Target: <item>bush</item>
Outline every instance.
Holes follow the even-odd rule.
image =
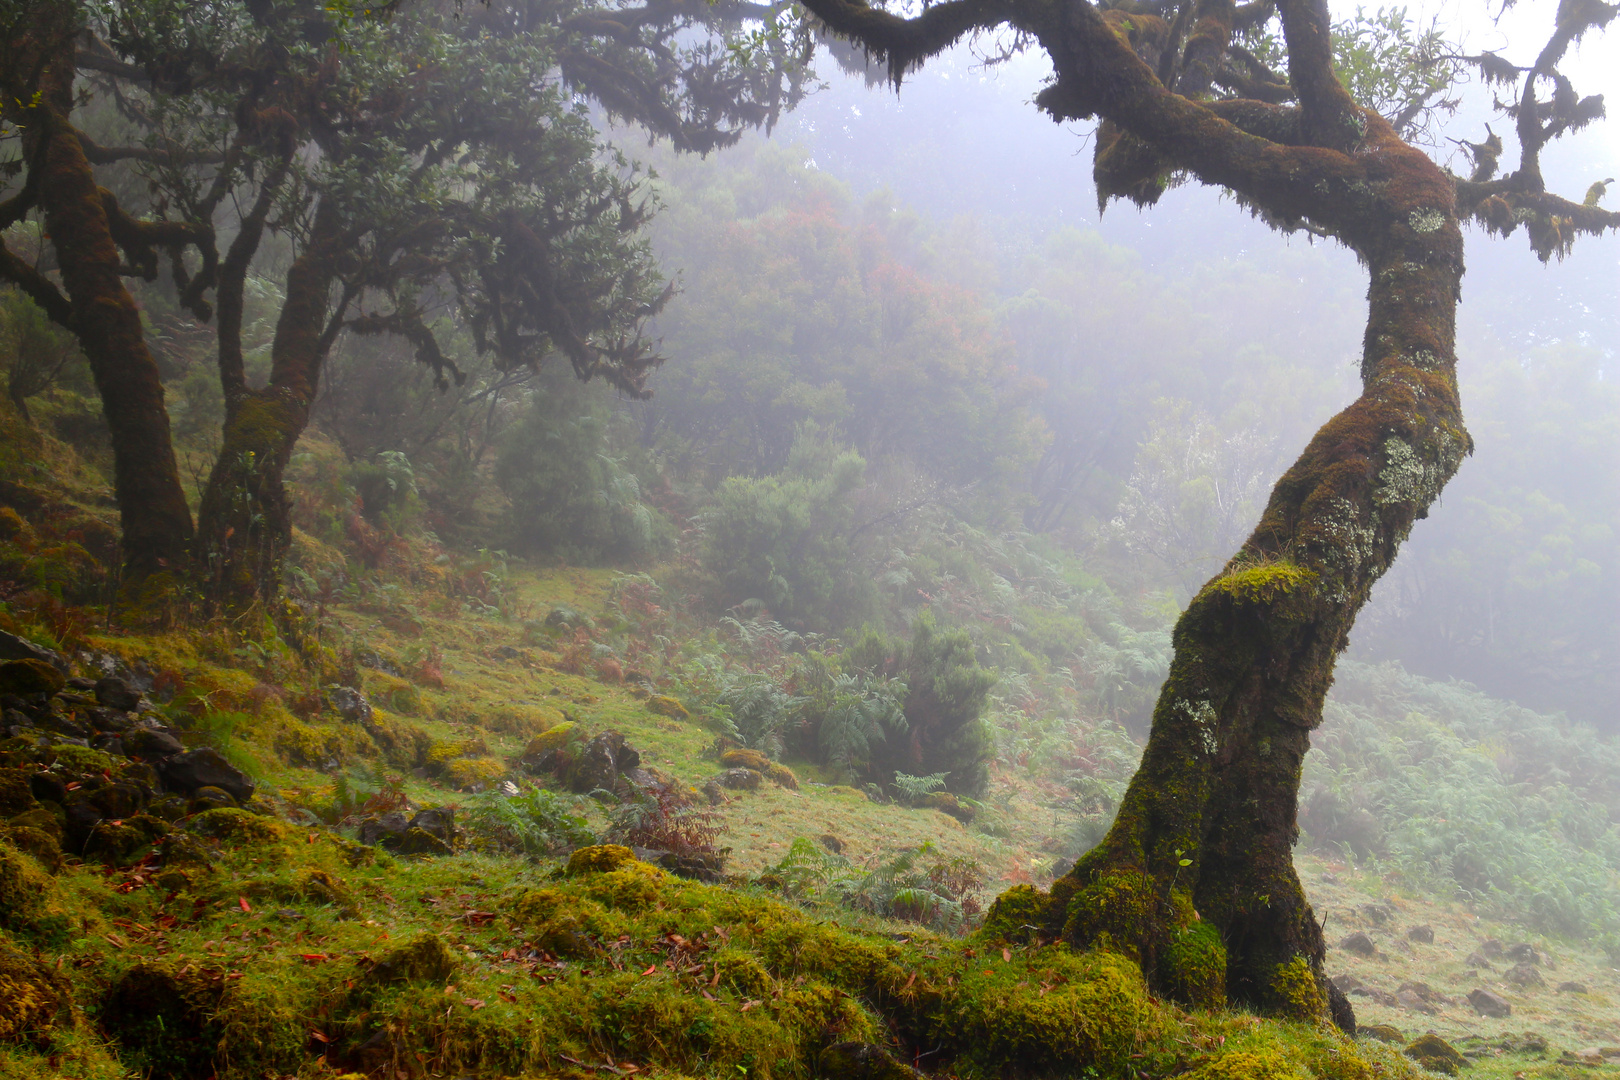
[[[536,786],[511,796],[498,788],[471,797],[467,804],[469,831],[479,845],[531,855],[554,855],[594,843],[595,837],[584,818],[573,813],[570,799]]]
[[[997,683],[997,674],[979,667],[970,635],[963,629],[939,631],[931,614],[925,611],[914,624],[912,641],[907,645],[868,628],[844,656],[844,667],[884,678],[903,680],[906,687],[903,712],[910,738],[886,740],[873,746],[868,777],[885,785],[899,772],[917,776],[945,774],[945,788],[956,795],[978,796],[988,783],[988,765],[994,754],[991,734],[983,719],[990,689]]]
[[[731,477],[719,486],[712,506],[698,517],[704,532],[702,563],[715,575],[718,591],[715,600],[725,609],[754,602],[789,622],[826,628],[860,615],[871,589],[852,570],[852,554],[848,538],[853,520],[852,494],[864,479],[865,463],[859,454],[836,443],[810,424],[800,429],[785,468],[780,474],[755,478]]]
[[[560,373],[543,377],[522,419],[507,432],[496,453],[495,480],[511,501],[505,526],[511,551],[548,554],[574,562],[599,563],[643,558],[654,554],[668,539],[668,526],[656,512],[642,501],[641,485],[623,454],[616,453],[614,417],[603,394]]]

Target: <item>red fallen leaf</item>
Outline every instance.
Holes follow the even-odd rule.
[[[314,844],[317,838],[316,834],[308,834],[307,844]]]
[[[126,948],[126,943],[116,935],[110,933],[103,936],[104,938],[120,949]]]
[[[908,980],[903,989],[908,989],[915,983],[917,976],[915,972],[913,972],[908,979]]]
[[[644,977],[654,975],[658,969],[656,964],[652,964],[640,974]]]
[[[251,913],[253,909],[247,898],[239,895],[239,900],[238,900],[240,908],[244,913]]]
[[[748,1000],[743,1003],[740,1008],[740,1011],[744,1013],[763,1003],[758,1000]]]
[[[462,1002],[471,1008],[475,1011],[484,1007],[486,1003],[483,999],[465,998]]]
[[[65,786],[67,791],[77,790],[81,787],[81,783],[78,781],[72,781]]]
[[[468,910],[463,917],[469,924],[476,927],[486,925],[495,919],[496,914],[492,912],[487,912]]]
[[[328,954],[316,953],[312,954],[300,954],[302,960],[311,965],[316,965],[322,963],[331,958]]]
[[[517,999],[515,995],[502,990],[497,992],[501,998],[509,1003],[516,1003]]]

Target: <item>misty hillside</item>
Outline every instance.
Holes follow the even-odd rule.
[[[1337,13],[1328,68],[1363,125],[1351,150],[1305,128],[1242,133],[1296,162],[1401,162],[1457,205],[1395,212],[1371,243],[1360,218],[1209,177],[1108,111],[1056,124],[1030,100],[1069,77],[1031,42],[985,36],[928,59],[897,97],[835,1],[636,12],[621,5],[49,4],[0,5],[0,371],[0,1076],[8,1080],[417,1080],[424,1077],[1105,1078],[1599,1078],[1620,1073],[1620,399],[1614,376],[1619,281],[1601,138],[1493,187],[1474,139],[1519,77],[1404,12]],[[1296,107],[1279,7],[1227,15],[1221,75],[1194,91],[1193,7],[1079,2],[1135,67],[1232,129]],[[1607,130],[1565,80],[1539,114],[1548,139]],[[1372,220],[1406,189],[1382,179],[1333,197]]]

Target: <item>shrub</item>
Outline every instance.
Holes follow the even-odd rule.
[[[903,711],[910,737],[904,740],[887,740],[873,747],[868,777],[885,784],[899,771],[915,776],[945,774],[945,787],[954,794],[976,796],[982,793],[988,781],[988,764],[993,756],[992,738],[983,718],[990,690],[998,680],[996,674],[979,667],[970,635],[963,629],[940,631],[931,614],[925,611],[915,623],[910,644],[890,639],[869,627],[844,656],[845,667],[886,678],[903,680],[906,687]]]
[[[595,838],[584,818],[573,813],[570,800],[553,792],[537,787],[531,787],[514,795],[495,789],[472,796],[466,803],[469,830],[476,844],[529,855],[553,855],[594,843]]]

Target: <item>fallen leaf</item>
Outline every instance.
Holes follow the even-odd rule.
[[[253,909],[247,898],[239,895],[239,900],[238,900],[240,908],[244,913],[251,913]]]
[[[309,1037],[322,1043],[327,1044],[331,1042],[330,1038],[319,1031],[311,1030],[309,1033]]]
[[[656,964],[652,964],[640,974],[644,977],[654,975],[658,969]]]
[[[462,1002],[471,1008],[475,1011],[484,1007],[486,1003],[483,999],[465,998]]]
[[[1011,953],[1009,948],[1004,948],[1002,951],[1004,962],[1010,962],[1011,958]]]
[[[126,947],[126,942],[119,938],[117,935],[109,933],[104,936],[105,940],[109,941],[118,948],[122,949]]]

